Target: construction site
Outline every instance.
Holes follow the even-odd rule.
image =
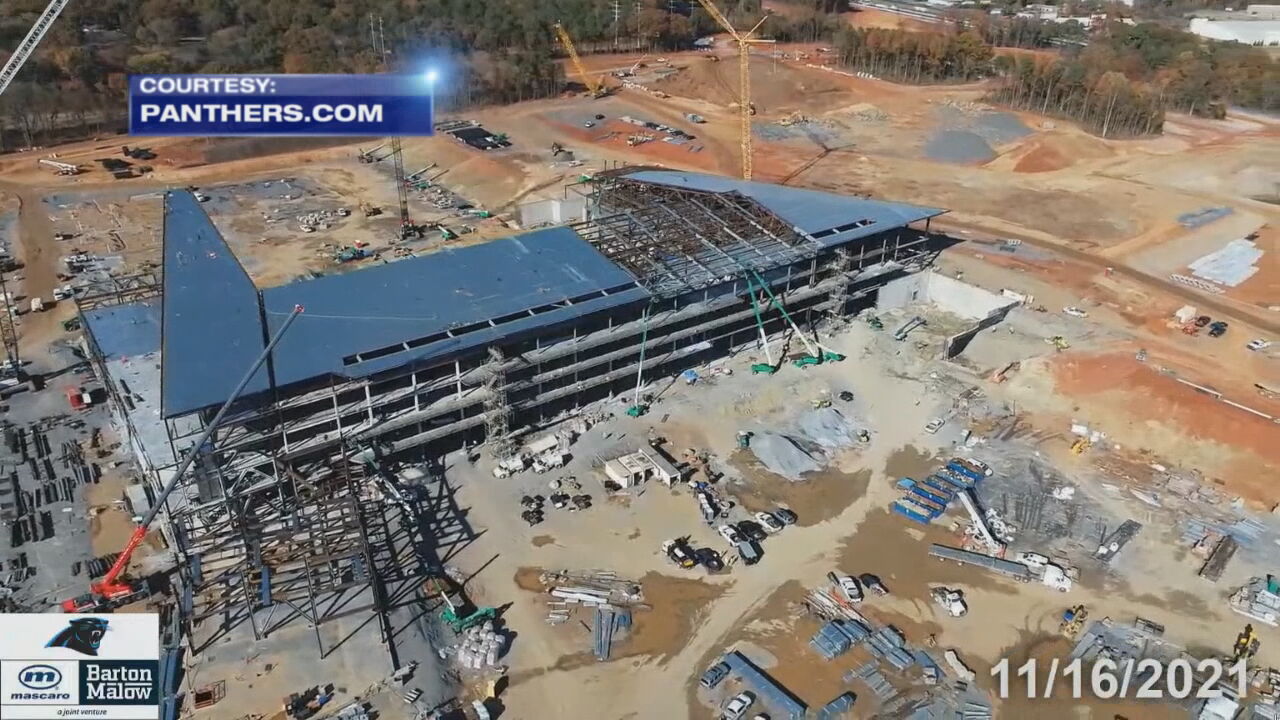
[[[578,92],[505,106],[445,109],[431,138],[103,139],[0,155],[4,444],[0,448],[0,607],[5,611],[162,612],[167,684],[161,717],[242,720],[325,718],[904,718],[1065,717],[1277,718],[1280,695],[1280,530],[1273,474],[1280,461],[1279,122],[1234,110],[1222,121],[1168,113],[1163,137],[1103,141],[1061,120],[987,105],[984,85],[903,86],[836,68],[827,49],[735,30],[715,11],[726,31],[689,52],[579,54],[564,27],[552,27]],[[1065,679],[1031,698],[1023,678],[1001,686],[1000,664],[1120,660],[1245,662],[1244,683],[1225,677],[1218,698],[1073,695]],[[850,23],[921,29],[908,17],[868,9]]]

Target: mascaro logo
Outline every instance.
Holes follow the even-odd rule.
[[[69,626],[58,633],[47,643],[45,647],[60,647],[69,649],[88,656],[97,656],[99,647],[103,636],[108,628],[108,620],[97,618],[79,618],[69,621]]]
[[[6,701],[71,701],[71,693],[60,690],[59,686],[63,680],[62,672],[53,666],[44,664],[37,664],[28,666],[19,671],[17,676],[18,682],[31,692],[6,692]]]
[[[58,686],[62,681],[62,673],[57,669],[48,665],[32,665],[20,670],[18,677],[20,684],[29,689],[37,691],[49,690]]]

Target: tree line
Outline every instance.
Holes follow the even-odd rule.
[[[1093,71],[1083,63],[1060,59],[1045,61],[1024,57],[1011,60],[1001,81],[988,95],[988,99],[996,103],[1041,114],[1069,118],[1079,123],[1085,129],[1102,137],[1121,138],[1159,134],[1162,129],[1166,102],[1159,91],[1144,83],[1131,81],[1122,73],[1112,70]]]
[[[995,70],[992,64],[993,48],[972,32],[923,33],[881,28],[846,28],[836,34],[833,44],[839,63],[857,71],[866,72],[886,80],[919,84],[976,80],[991,74]]]

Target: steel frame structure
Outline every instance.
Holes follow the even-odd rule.
[[[593,218],[572,226],[581,236],[635,276],[654,296],[649,300],[581,317],[568,326],[543,328],[425,366],[408,365],[363,378],[330,377],[304,386],[278,387],[242,401],[213,436],[194,471],[169,500],[167,532],[177,560],[185,634],[197,652],[243,622],[261,640],[297,619],[314,626],[321,654],[328,653],[319,625],[358,613],[375,618],[389,639],[389,612],[417,599],[421,581],[431,570],[420,548],[438,543],[443,512],[435,512],[430,528],[418,526],[419,509],[390,499],[385,480],[350,458],[364,448],[389,458],[409,452],[432,461],[447,450],[487,443],[496,456],[511,452],[520,432],[570,415],[587,402],[632,392],[638,374],[648,382],[759,342],[744,272],[748,267],[763,276],[800,324],[814,325],[866,297],[885,281],[884,268],[923,251],[928,233],[899,228],[832,248],[803,235],[746,196],[665,187],[607,174],[576,190],[590,196]],[[170,455],[180,457],[210,418],[208,411],[165,420]],[[129,282],[91,296],[87,303],[126,301],[135,292]],[[789,332],[776,313],[765,322],[768,334]],[[454,530],[451,548],[468,542],[467,533]],[[641,342],[647,327],[647,349],[641,366]],[[159,485],[163,466],[148,481]]]

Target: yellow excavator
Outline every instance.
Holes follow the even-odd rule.
[[[1244,629],[1238,636],[1233,647],[1231,663],[1233,664],[1242,660],[1246,660],[1254,656],[1258,651],[1260,644],[1260,640],[1251,624],[1247,624]]]
[[[1091,447],[1091,443],[1089,439],[1081,437],[1077,439],[1072,445],[1070,449],[1073,454],[1078,455],[1082,454]]]
[[[1088,610],[1083,604],[1067,609],[1063,614],[1059,629],[1060,634],[1069,639],[1074,639],[1079,633],[1088,617]]]

